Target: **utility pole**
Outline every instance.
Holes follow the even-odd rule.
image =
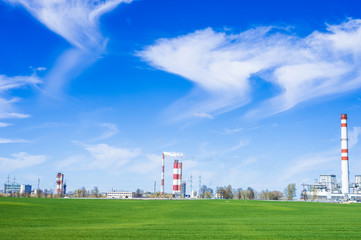
[[[156,181],[154,181],[154,195],[156,192]]]
[[[10,185],[10,177],[8,174],[7,181],[7,185],[5,184],[6,185],[4,191],[5,189],[6,196],[8,196],[9,189]]]
[[[12,196],[15,197],[15,190],[14,192],[15,188],[15,183],[16,179],[14,175],[13,179],[12,188]]]
[[[192,195],[192,189],[193,191],[192,186],[192,173],[190,177],[190,183],[191,193]]]
[[[200,195],[201,189],[201,176],[199,176],[199,188],[198,197]]]
[[[8,174],[7,180],[7,184],[10,185],[10,176]]]

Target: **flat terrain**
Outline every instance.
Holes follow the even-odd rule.
[[[324,203],[247,201],[233,200],[196,200],[186,201],[166,200],[111,200],[51,199],[8,198],[0,198],[0,239],[160,239],[361,239],[361,204],[332,204]]]

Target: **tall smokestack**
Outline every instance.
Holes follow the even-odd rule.
[[[179,167],[178,160],[174,160],[173,171],[173,194],[174,194],[178,193],[178,189],[180,189],[180,186],[178,185],[179,179]]]
[[[341,114],[341,168],[342,188],[342,194],[348,194],[349,192],[349,170],[348,151],[348,145],[347,126],[347,114]]]
[[[163,196],[164,192],[164,173],[165,157],[163,152],[162,157],[162,167],[161,182],[161,193]]]
[[[178,190],[180,193],[180,187],[182,180],[182,162],[180,162],[178,166],[178,175],[179,173],[178,178],[178,183],[179,189]]]
[[[64,194],[64,175],[60,173],[58,173],[56,177],[57,189],[57,194]]]

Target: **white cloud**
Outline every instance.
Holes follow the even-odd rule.
[[[87,157],[84,155],[72,155],[63,160],[57,164],[57,168],[63,171],[66,170],[78,169],[82,169],[87,168],[87,165],[89,161]]]
[[[0,171],[5,172],[29,167],[40,164],[46,161],[47,157],[43,155],[31,155],[27,153],[23,152],[19,152],[21,153],[12,154],[12,158],[0,158]]]
[[[243,140],[241,140],[237,145],[230,148],[225,151],[225,152],[229,152],[237,150],[249,144],[249,141]]]
[[[360,88],[361,84],[361,71],[359,63],[361,58],[361,20],[349,20],[339,25],[328,26],[326,32],[314,32],[308,36],[302,38],[290,33],[283,33],[272,27],[260,27],[237,34],[230,34],[223,32],[217,32],[209,28],[185,35],[170,39],[160,39],[153,45],[147,47],[138,54],[143,60],[158,69],[182,76],[195,84],[194,90],[187,96],[173,104],[166,112],[177,113],[175,121],[193,117],[195,112],[206,112],[213,116],[232,110],[248,103],[251,99],[251,91],[258,91],[250,86],[250,77],[260,78],[274,86],[279,91],[256,109],[247,114],[252,117],[258,115],[265,116],[288,110],[302,102],[324,96],[343,93]]]
[[[103,140],[111,137],[119,133],[119,130],[115,124],[111,123],[102,123],[97,125],[106,129],[97,139],[98,140]]]
[[[285,169],[280,179],[282,181],[288,180],[296,177],[297,176],[299,177],[301,173],[310,172],[316,170],[326,169],[325,168],[325,166],[329,165],[330,163],[334,163],[338,161],[340,161],[340,153],[339,155],[337,149],[333,150],[322,152],[309,154],[304,156],[298,157],[297,159],[288,161],[293,164]]]
[[[0,92],[3,92],[12,89],[20,88],[25,86],[32,85],[34,86],[42,82],[34,75],[28,76],[21,76],[9,77],[4,75],[0,75]]]
[[[145,160],[137,161],[133,161],[131,166],[127,169],[129,169],[129,171],[139,174],[143,174],[154,173],[155,177],[158,173],[159,176],[159,168],[161,161],[161,156],[158,154],[146,154],[145,157],[146,158]]]
[[[15,112],[14,104],[22,99],[16,97],[8,98],[5,97],[10,90],[22,88],[28,86],[36,86],[42,82],[39,79],[36,75],[26,76],[19,76],[9,77],[4,75],[0,75],[0,119],[13,118],[26,118],[30,116],[27,114],[19,113]]]
[[[0,127],[5,127],[12,126],[12,124],[4,122],[0,122]]]
[[[52,31],[62,37],[71,44],[74,48],[67,51],[61,55],[54,66],[45,77],[47,84],[45,89],[47,94],[53,96],[58,96],[60,91],[66,82],[78,75],[84,69],[96,61],[101,53],[103,52],[107,42],[107,38],[103,37],[99,28],[99,18],[104,14],[112,10],[121,3],[130,3],[132,0],[39,0],[4,0],[10,3],[20,4],[25,8],[39,21]],[[43,67],[37,70],[45,70]]]
[[[359,136],[361,133],[361,127],[353,127],[351,131],[349,133],[349,148],[351,148],[358,143],[359,137]]]
[[[10,139],[0,138],[0,144],[9,143],[25,143],[29,142],[28,140],[20,139]]]
[[[225,129],[222,133],[222,134],[229,135],[230,135],[241,132],[243,129],[244,128],[237,128],[235,129]]]
[[[30,115],[21,113],[10,112],[2,113],[0,111],[0,118],[6,119],[13,118],[17,118],[21,119],[30,117]],[[0,101],[1,103],[1,98]],[[11,107],[12,109],[12,106]]]
[[[207,113],[194,113],[194,116],[197,117],[202,118],[213,119],[215,118],[211,115]]]
[[[48,69],[44,67],[39,67],[35,69],[38,71],[46,71]]]
[[[99,30],[99,18],[104,14],[110,11],[121,3],[130,3],[132,0],[109,0],[105,1],[93,0],[6,0],[11,3],[19,3],[29,11],[34,17],[51,30],[66,39],[70,43],[78,48],[87,49],[90,47],[97,48],[103,45],[104,39]]]
[[[84,148],[91,154],[91,155],[94,159],[95,160],[89,164],[93,167],[102,169],[107,168],[118,168],[124,165],[130,161],[132,159],[138,156],[139,154],[139,150],[137,149],[132,150],[130,149],[113,147],[106,144],[98,144],[96,145],[89,145]]]
[[[121,168],[132,160],[140,155],[140,149],[130,149],[111,146],[107,144],[99,144],[91,145],[80,143],[82,142],[73,141],[73,143],[82,147],[86,150],[87,154],[81,154],[73,155],[62,161],[58,165],[59,168],[74,169],[81,170],[90,169],[115,170]]]

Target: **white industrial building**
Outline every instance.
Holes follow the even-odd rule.
[[[24,194],[26,193],[30,194],[32,190],[32,186],[31,185],[27,185],[23,184],[20,186],[20,194]]]
[[[198,198],[198,195],[196,190],[192,190],[191,192],[191,196],[189,197],[194,198]]]
[[[320,175],[319,180],[315,184],[309,185],[304,185],[308,188],[303,190],[303,198],[310,200],[327,201],[361,201],[361,175],[356,175],[354,183],[350,182],[349,162],[348,153],[348,144],[347,121],[347,114],[341,114],[341,183],[337,183],[336,175]]]
[[[13,193],[20,192],[21,186],[22,185],[15,183],[11,183],[13,184],[4,184],[4,193],[8,194],[9,193]]]
[[[130,199],[135,198],[135,192],[108,192],[107,194],[107,198],[110,199]]]

